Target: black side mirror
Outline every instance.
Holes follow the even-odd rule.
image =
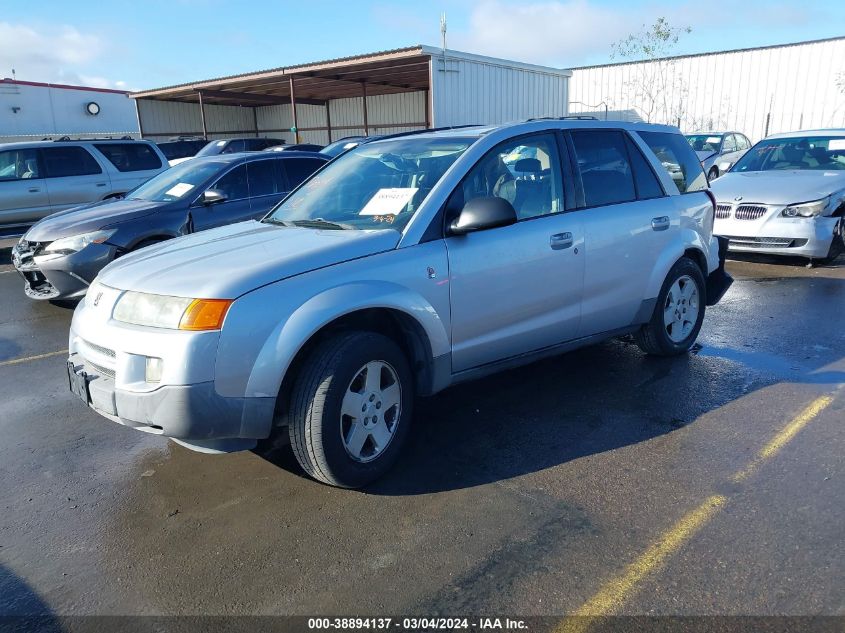
[[[202,195],[200,199],[201,203],[206,206],[216,204],[223,202],[227,200],[226,194],[218,190],[214,189],[207,189]]]
[[[502,198],[496,197],[481,197],[473,199],[466,203],[460,213],[449,225],[449,232],[453,235],[463,235],[472,232],[515,224],[518,220],[516,211],[510,202]]]

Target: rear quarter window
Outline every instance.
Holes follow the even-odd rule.
[[[158,156],[149,145],[142,143],[104,143],[95,145],[96,149],[100,152],[121,172],[143,171],[159,169],[162,165]]]
[[[705,190],[708,188],[708,182],[700,162],[695,153],[684,136],[669,132],[638,131],[637,133],[654,153],[681,193],[687,193]]]

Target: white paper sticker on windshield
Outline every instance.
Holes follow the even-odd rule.
[[[226,144],[226,140],[221,140],[216,143],[216,146],[220,147]]]
[[[841,139],[833,139],[829,140],[828,151],[841,150],[845,150],[845,138]]]
[[[705,141],[709,144],[717,144],[721,142],[721,138],[719,137],[708,137]]]
[[[194,185],[189,183],[178,183],[165,192],[165,195],[173,196],[178,198],[184,195],[194,188]]]
[[[368,202],[365,206],[359,213],[359,215],[371,216],[392,215],[397,215],[407,204],[411,200],[418,190],[418,188],[385,188],[379,190]]]

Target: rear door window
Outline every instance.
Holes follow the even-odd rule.
[[[637,132],[654,153],[674,182],[681,193],[686,193],[706,190],[709,185],[701,164],[692,148],[682,135],[669,132],[640,131]]]
[[[7,181],[22,180],[40,178],[40,170],[38,162],[37,150],[33,149],[23,149],[21,150],[10,150],[0,152],[0,181]]]
[[[637,200],[633,172],[630,163],[623,133],[616,130],[585,130],[570,132],[584,191],[585,205],[589,207],[622,203]]]
[[[289,158],[281,161],[287,174],[288,181],[291,189],[296,187],[324,164],[324,162],[319,160],[304,158]]]
[[[143,171],[159,169],[162,165],[160,159],[150,146],[144,143],[101,143],[94,146],[121,172]]]
[[[41,149],[47,178],[101,174],[102,170],[96,160],[85,148],[78,146],[58,146]]]
[[[280,176],[274,164],[279,161],[265,159],[254,161],[247,163],[250,197],[255,197],[276,194],[284,191],[280,182]]]

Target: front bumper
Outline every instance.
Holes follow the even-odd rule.
[[[67,255],[43,255],[43,249],[46,244],[20,242],[12,248],[12,263],[24,280],[24,291],[27,296],[35,300],[76,299],[84,296],[90,284],[103,267],[115,259],[118,249],[108,244],[90,244],[78,252]]]
[[[97,412],[115,422],[146,432],[168,437],[195,450],[206,452],[226,452],[252,448],[257,440],[268,436],[272,426],[275,397],[229,397],[220,395],[215,389],[215,370],[219,331],[192,332],[135,326],[114,321],[110,316],[121,291],[99,285],[98,302],[86,299],[76,308],[69,336],[69,362],[76,373],[84,372],[89,396],[85,402]],[[149,357],[162,359],[161,382],[151,383],[146,381],[145,367]]]
[[[714,233],[728,238],[730,251],[806,257],[814,259],[821,259],[827,257],[830,251],[836,225],[841,219],[837,217],[819,216],[812,218],[787,218],[780,215],[784,207],[770,207],[765,216],[755,220],[745,220],[732,217],[715,220]]]
[[[718,267],[709,274],[706,281],[706,302],[707,306],[712,306],[718,303],[733,283],[733,278],[725,269],[726,255],[729,247],[727,238],[717,237],[718,243],[718,257],[719,263]]]
[[[244,411],[256,404],[245,398],[226,398],[216,394],[213,381],[187,385],[166,385],[149,392],[132,392],[116,388],[114,378],[105,374],[102,368],[90,363],[79,353],[73,353],[68,357],[76,372],[85,372],[90,398],[88,405],[99,414],[117,423],[145,432],[168,437],[193,450],[216,453],[250,449],[255,446],[258,438],[239,438]],[[271,414],[273,403],[267,403]]]

